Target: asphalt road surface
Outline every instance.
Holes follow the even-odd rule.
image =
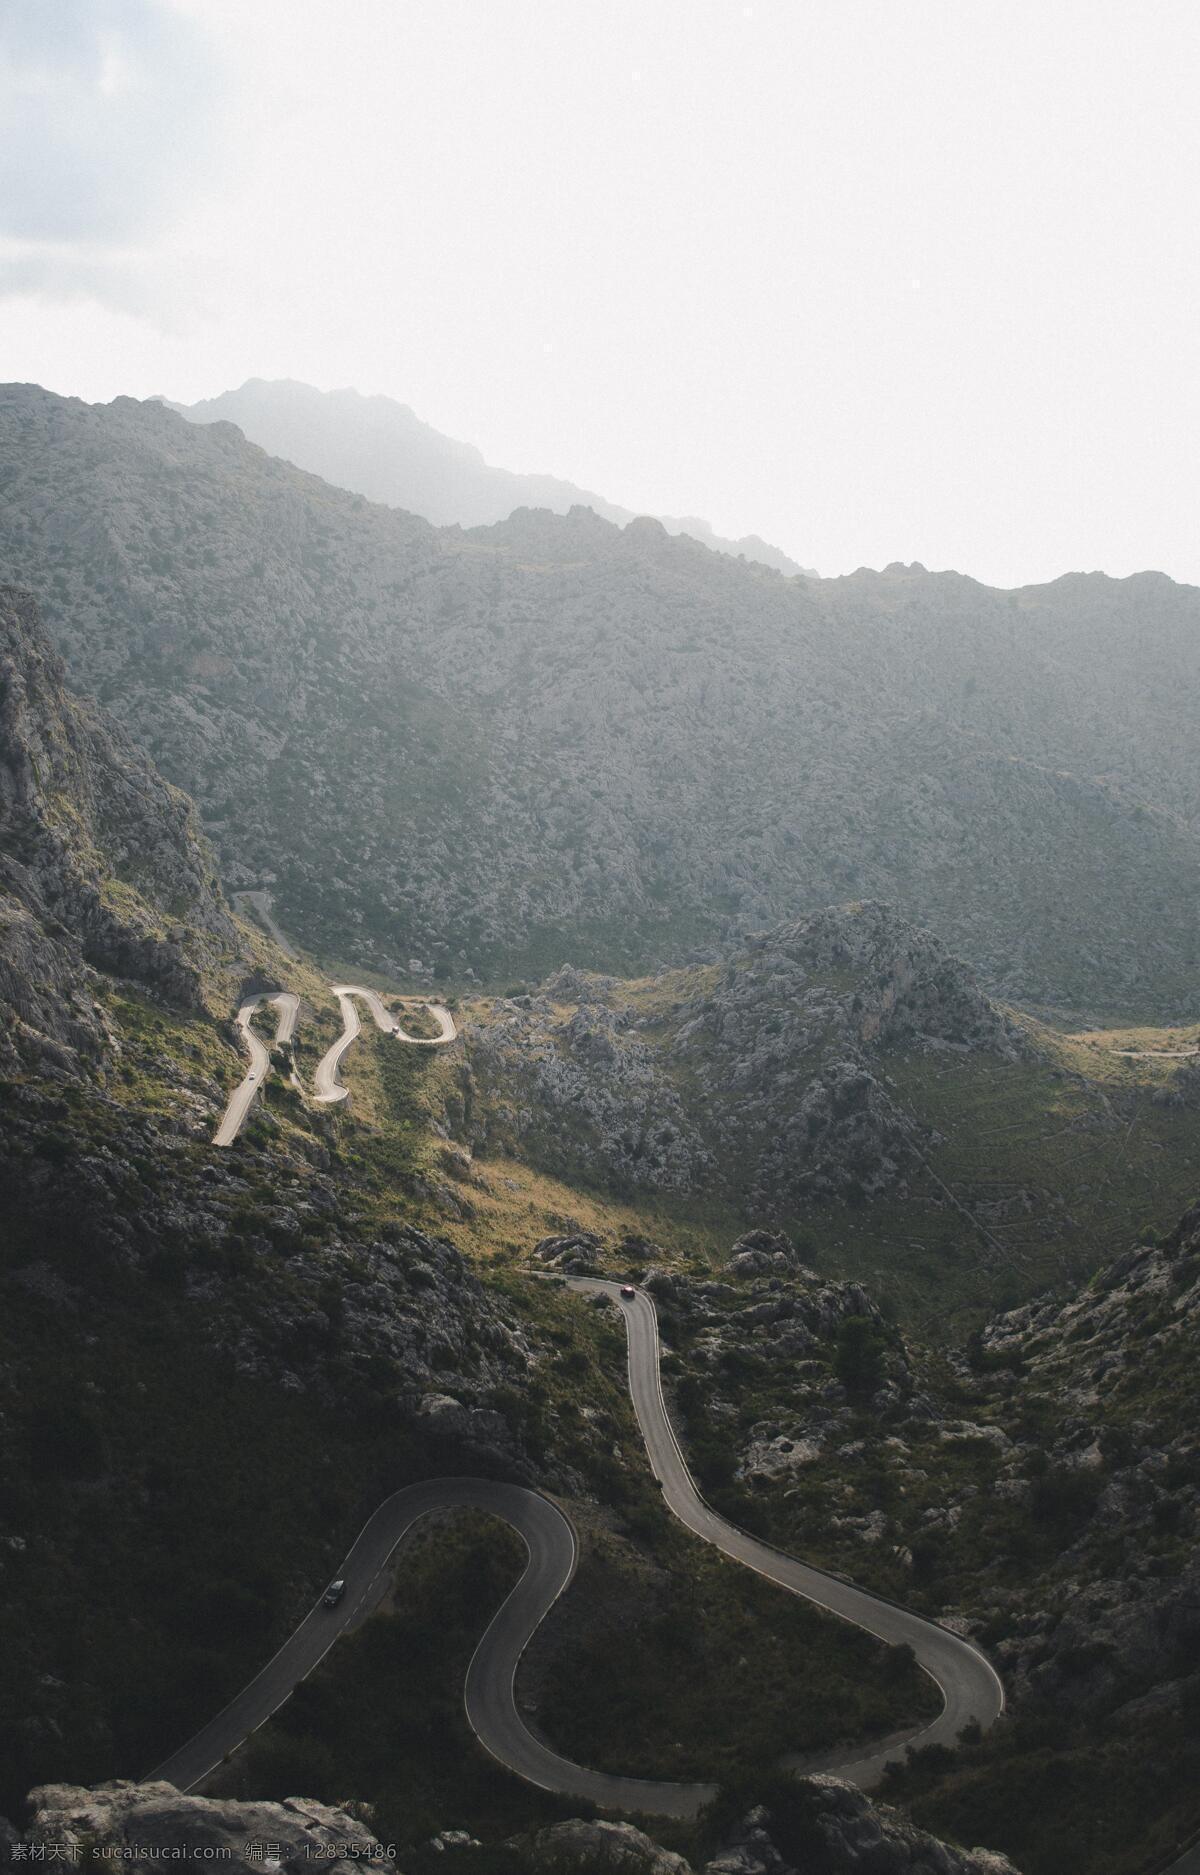
[[[661,1484],[665,1504],[688,1529],[746,1567],[893,1645],[909,1644],[921,1666],[939,1686],[945,1702],[941,1714],[926,1727],[865,1754],[821,1766],[867,1789],[874,1784],[903,1743],[955,1745],[959,1731],[973,1719],[986,1731],[1003,1711],[1004,1695],[999,1677],[984,1655],[967,1640],[917,1614],[784,1554],[725,1521],[701,1499],[686,1465],[665,1408],[661,1389],[657,1319],[652,1299],[642,1290],[624,1299],[617,1283],[576,1277],[568,1286],[583,1293],[603,1293],[619,1301],[627,1329],[629,1385],[634,1408],[654,1474]]]
[[[1196,1843],[1164,1871],[1162,1875],[1200,1875],[1200,1843]]]
[[[250,1057],[250,1065],[245,1077],[232,1094],[213,1141],[218,1146],[231,1145],[236,1138],[254,1098],[267,1075],[270,1066],[269,1051],[252,1029],[251,1018],[265,1000],[277,1007],[278,1015],[274,1046],[278,1047],[291,1039],[299,1008],[299,997],[290,991],[268,996],[258,995],[247,1000],[238,1011],[236,1020]]]
[[[452,1015],[441,1003],[424,1004],[439,1022],[440,1032],[436,1037],[427,1038],[408,1036],[399,1022],[386,1008],[377,992],[361,986],[342,985],[332,987],[342,1010],[343,1032],[319,1063],[315,1072],[315,1099],[328,1103],[346,1099],[349,1091],[340,1080],[339,1069],[343,1055],[360,1032],[360,1023],[354,999],[360,997],[366,1002],[379,1029],[413,1045],[432,1047],[444,1045],[457,1039],[457,1032]]]
[[[518,1661],[536,1628],[572,1577],[576,1556],[575,1532],[560,1509],[540,1494],[506,1483],[468,1478],[443,1478],[408,1487],[388,1498],[371,1517],[337,1574],[347,1582],[344,1597],[334,1609],[318,1602],[275,1656],[231,1703],[151,1775],[191,1790],[283,1704],[339,1637],[367,1618],[387,1592],[391,1554],[414,1523],[434,1510],[473,1507],[504,1518],[520,1533],[528,1554],[526,1570],[485,1631],[468,1668],[464,1691],[467,1719],[483,1746],[506,1767],[533,1784],[616,1811],[690,1817],[715,1794],[715,1785],[659,1782],[595,1771],[563,1759],[531,1733],[515,1705],[514,1684]],[[973,1718],[986,1728],[1004,1706],[1000,1682],[985,1658],[972,1645],[936,1625],[772,1549],[722,1520],[704,1504],[695,1490],[666,1415],[659,1378],[657,1322],[653,1302],[643,1292],[622,1299],[619,1284],[576,1278],[569,1286],[584,1293],[603,1292],[618,1301],[628,1330],[630,1388],[638,1421],[667,1505],[694,1533],[760,1574],[889,1642],[908,1642],[943,1692],[944,1712],[911,1741],[953,1743],[959,1728]],[[876,1781],[900,1741],[892,1739],[887,1747],[825,1766],[865,1787]]]
[[[457,1029],[450,1011],[441,1002],[420,1003],[438,1021],[440,1033],[432,1038],[411,1036],[385,1007],[376,991],[358,986],[333,986],[343,1015],[343,1032],[315,1069],[315,1099],[323,1104],[347,1099],[349,1090],[340,1082],[339,1069],[343,1055],[361,1030],[354,998],[362,997],[367,1003],[378,1027],[410,1046],[440,1047],[457,1039]],[[212,1143],[223,1147],[232,1144],[244,1123],[255,1096],[270,1072],[269,1052],[252,1029],[249,1019],[265,1000],[279,1009],[278,1026],[273,1046],[277,1047],[292,1039],[301,999],[290,991],[272,995],[251,997],[240,1007],[236,1019],[251,1060],[248,1072],[231,1096]],[[293,1073],[293,1085],[300,1085]]]
[[[512,1768],[536,1781],[542,1758],[558,1763],[533,1740],[516,1714],[511,1691],[516,1662],[534,1628],[572,1577],[576,1552],[574,1534],[564,1515],[547,1499],[515,1485],[471,1478],[442,1478],[408,1487],[388,1497],[370,1518],[337,1573],[347,1585],[338,1605],[328,1609],[321,1598],[262,1671],[212,1720],[151,1774],[187,1791],[200,1782],[283,1704],[342,1634],[355,1628],[377,1607],[389,1587],[388,1563],[397,1545],[418,1520],[436,1510],[473,1507],[503,1517],[519,1531],[530,1554],[525,1573],[486,1631],[468,1671],[468,1714],[491,1750],[491,1734],[513,1757]]]

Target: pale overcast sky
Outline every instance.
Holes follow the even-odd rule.
[[[259,375],[388,393],[506,468],[555,472],[646,511],[704,514],[723,534],[757,531],[825,573],[913,558],[1006,585],[1097,567],[1118,575],[1151,566],[1200,584],[1200,4],[1192,0],[343,0],[0,0],[0,374],[96,400],[161,392],[190,402]]]

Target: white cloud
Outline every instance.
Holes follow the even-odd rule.
[[[0,233],[27,242],[124,241],[162,229],[178,212],[180,200],[209,155],[216,72],[211,49],[194,23],[161,0],[6,0],[0,15]]]

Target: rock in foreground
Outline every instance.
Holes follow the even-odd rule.
[[[187,1860],[222,1865],[271,1866],[295,1872],[316,1866],[328,1869],[373,1858],[382,1867],[382,1851],[370,1829],[348,1811],[295,1797],[281,1803],[223,1801],[185,1795],[169,1783],[116,1781],[91,1789],[64,1784],[45,1785],[29,1793],[33,1819],[26,1838],[27,1845],[65,1845],[67,1861],[79,1861],[92,1852],[119,1865],[138,1858],[156,1862]]]
[[[237,1802],[184,1795],[171,1784],[116,1781],[91,1789],[65,1784],[44,1785],[29,1793],[33,1820],[23,1839],[0,1827],[0,1868],[26,1860],[31,1845],[59,1845],[58,1857],[72,1863],[92,1854],[104,1861],[182,1861],[269,1867],[295,1875],[311,1867],[338,1868],[354,1862],[400,1871],[369,1828],[350,1811],[295,1796],[283,1802]],[[729,1828],[721,1851],[703,1865],[702,1875],[891,1875],[1020,1875],[1006,1857],[983,1849],[959,1850],[924,1832],[838,1778],[819,1776],[786,1786]],[[559,1875],[568,1870],[611,1871],[611,1875],[694,1875],[691,1863],[627,1821],[570,1819],[513,1839],[506,1848],[531,1875]],[[480,1842],[453,1830],[435,1839],[450,1863],[468,1865]]]
[[[745,1816],[733,1832],[731,1845],[705,1866],[704,1875],[829,1875],[1019,1875],[1007,1857],[984,1849],[960,1850],[913,1826],[894,1810],[876,1804],[854,1786],[824,1774],[804,1781],[771,1808],[760,1806]]]

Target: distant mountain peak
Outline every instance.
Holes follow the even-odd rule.
[[[324,392],[299,380],[249,378],[238,388],[190,406],[170,405],[193,423],[234,422],[251,442],[333,483],[390,506],[400,507],[438,525],[487,526],[506,520],[521,508],[563,515],[580,506],[621,527],[643,517],[569,481],[546,474],[515,472],[489,465],[478,447],[442,434],[417,416],[410,406],[378,393],[363,393],[350,386]],[[661,525],[671,535],[688,534],[713,551],[741,555],[790,576],[812,573],[754,534],[735,540],[721,538],[703,518],[662,516]]]

